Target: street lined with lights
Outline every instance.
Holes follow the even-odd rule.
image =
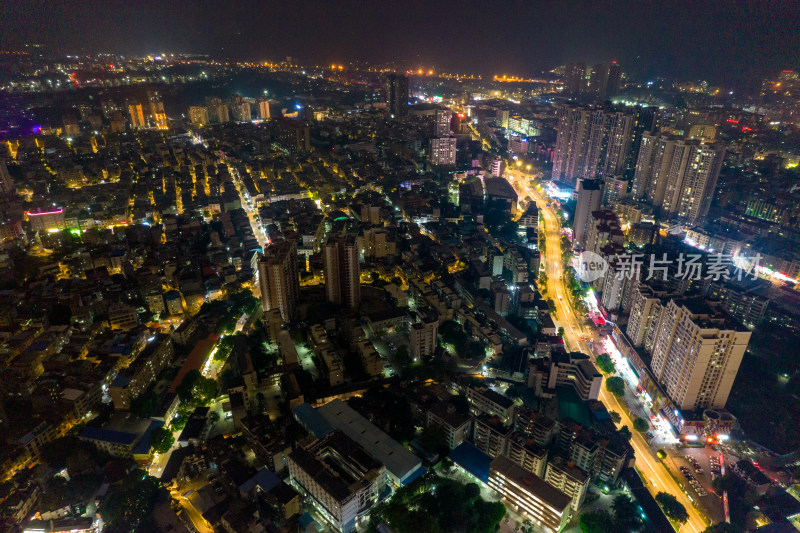
[[[596,339],[594,333],[584,325],[588,319],[578,317],[567,300],[569,296],[564,279],[564,269],[561,252],[561,226],[557,215],[546,199],[533,187],[529,186],[530,175],[508,173],[509,181],[521,197],[528,195],[536,202],[542,216],[541,230],[545,235],[546,247],[542,263],[547,276],[547,294],[551,296],[557,310],[553,318],[557,326],[563,327],[565,343],[571,349],[578,350],[594,357],[595,354],[587,342],[580,339]],[[707,528],[707,522],[672,476],[667,467],[656,458],[649,444],[639,432],[632,430],[631,444],[635,452],[636,466],[645,484],[653,495],[662,492],[671,493],[686,509],[690,518],[680,531],[701,533]],[[633,421],[628,414],[628,408],[603,386],[600,390],[599,399],[610,410],[616,411],[621,417],[621,424],[633,429]]]

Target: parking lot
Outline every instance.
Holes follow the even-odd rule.
[[[670,454],[671,461],[674,465],[673,472],[681,486],[696,505],[704,509],[707,514],[716,521],[724,520],[724,514],[721,496],[714,493],[712,483],[713,479],[721,475],[720,454],[708,447],[701,448],[682,448]]]

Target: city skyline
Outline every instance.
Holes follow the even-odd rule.
[[[77,533],[263,531],[538,533],[757,533],[800,530],[800,70],[800,12],[786,1],[767,11],[757,2],[660,3],[546,2],[378,3],[104,3],[91,1],[2,4],[0,63],[0,530],[10,533],[72,531]]]
[[[492,75],[505,73],[532,76],[570,62],[596,63],[618,61],[639,78],[653,78],[657,76],[701,80],[748,88],[772,71],[800,66],[800,34],[792,29],[800,25],[800,3],[793,1],[769,4],[769,10],[763,2],[665,2],[661,3],[575,2],[565,5],[538,2],[518,3],[469,2],[457,7],[446,3],[400,2],[385,6],[351,1],[317,2],[290,5],[279,2],[220,2],[211,7],[187,6],[167,7],[158,2],[125,3],[121,2],[21,2],[4,3],[0,8],[0,22],[8,49],[36,42],[69,54],[109,52],[138,55],[161,52],[207,54],[215,58],[239,60],[280,60],[288,56],[313,65],[365,61],[373,63],[403,62],[413,66],[435,66],[441,70]]]

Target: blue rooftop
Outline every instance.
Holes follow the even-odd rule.
[[[272,472],[266,468],[262,468],[251,478],[238,487],[241,493],[249,493],[254,487],[258,486],[264,493],[269,491],[280,483],[280,479]]]
[[[424,466],[420,466],[419,468],[407,477],[404,481],[404,485],[407,486],[413,482],[413,481],[422,476],[428,471]]]
[[[42,340],[44,341],[36,341],[30,345],[27,351],[32,352],[43,351],[47,349],[50,345],[49,341]]]
[[[127,385],[131,380],[131,378],[127,376],[119,375],[112,381],[111,386],[114,387],[123,387]]]
[[[485,483],[488,483],[490,467],[492,458],[479,450],[469,442],[463,442],[450,453],[449,458],[455,463]]]
[[[303,403],[294,409],[293,413],[296,420],[317,438],[320,439],[332,432],[334,429],[328,421],[315,409],[309,403]]]
[[[136,440],[137,435],[133,433],[124,432],[101,428],[87,426],[79,436],[82,438],[99,441],[110,442],[116,444],[130,445]]]
[[[153,430],[159,427],[162,427],[164,423],[163,421],[153,420],[135,446],[132,451],[133,454],[142,455],[148,454],[150,450],[150,435]]]

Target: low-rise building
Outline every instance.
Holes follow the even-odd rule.
[[[544,477],[545,481],[562,492],[571,497],[573,510],[577,512],[580,507],[583,503],[589,485],[590,479],[589,475],[584,471],[576,466],[560,457],[554,457],[547,462],[546,472]]]
[[[298,447],[288,456],[288,467],[292,485],[308,498],[317,511],[337,532],[348,533],[355,530],[358,523],[367,516],[370,509],[377,501],[386,479],[385,467],[362,447],[341,431],[335,431],[322,439],[316,441],[306,448]]]
[[[450,450],[454,449],[469,438],[472,427],[472,419],[467,415],[457,413],[452,403],[445,401],[441,401],[431,407],[426,416],[426,422],[427,426],[434,425],[442,429],[447,445]]]
[[[514,412],[514,402],[505,396],[487,387],[481,386],[469,386],[466,390],[466,395],[471,407],[471,412],[475,415],[486,414],[492,416],[497,416],[501,419],[503,423],[509,423],[513,420]]]
[[[501,496],[503,502],[525,518],[530,519],[533,524],[542,530],[551,533],[555,533],[561,530],[569,520],[572,498],[555,488],[533,473],[527,471],[504,456],[499,456],[493,460],[490,466],[489,486]]]

